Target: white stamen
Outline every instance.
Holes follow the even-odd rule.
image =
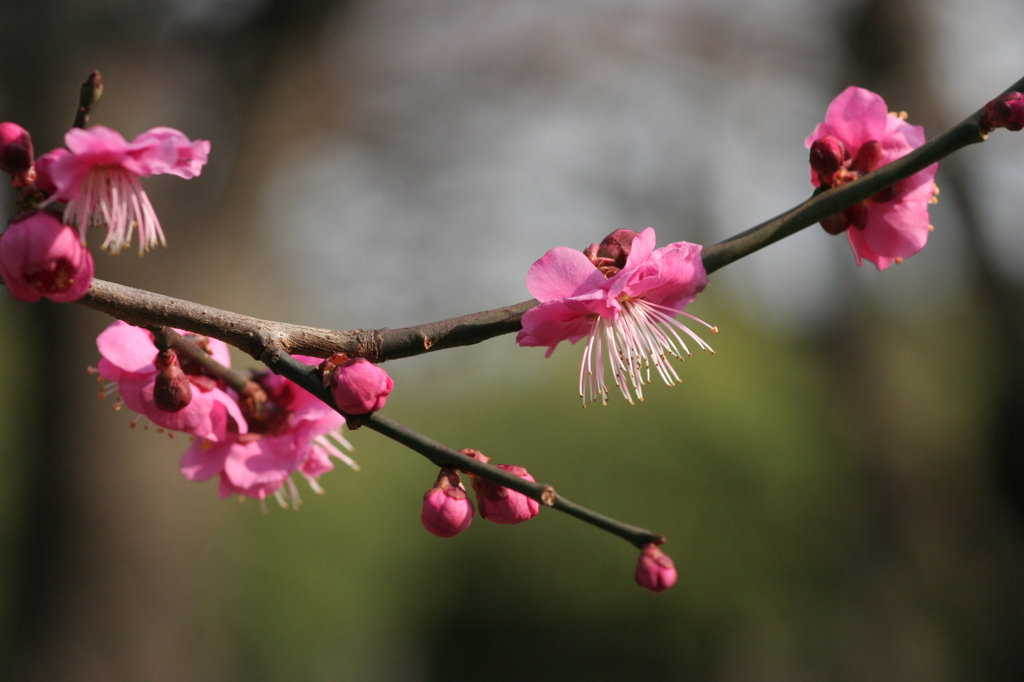
[[[627,401],[634,403],[634,393],[637,400],[643,401],[642,385],[651,382],[652,366],[667,385],[672,386],[681,380],[668,356],[682,360],[684,355],[691,355],[680,331],[694,341],[700,349],[714,353],[710,346],[674,316],[682,314],[714,331],[718,329],[690,314],[638,298],[621,301],[621,309],[617,319],[608,319],[598,316],[594,321],[584,349],[580,372],[579,392],[584,406],[600,397],[603,404],[607,404],[609,389],[604,380],[605,363],[602,351],[606,346],[608,360],[616,384]]]
[[[158,245],[166,246],[166,241],[156,214],[146,194],[135,175],[118,166],[104,166],[90,170],[83,181],[78,196],[67,203],[64,214],[64,222],[78,227],[84,241],[88,227],[107,227],[108,231],[101,248],[108,249],[113,254],[130,245],[135,227],[139,232],[139,255]]]

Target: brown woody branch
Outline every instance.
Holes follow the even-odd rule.
[[[389,329],[336,331],[263,320],[96,279],[88,293],[79,303],[139,326],[172,326],[219,339],[262,361],[276,350],[322,358],[338,351],[380,362],[446,348],[478,343],[490,338],[520,330],[522,314],[539,303],[532,300],[510,306],[402,329]],[[983,109],[975,113],[905,156],[847,185],[817,193],[793,209],[724,241],[704,249],[702,256],[706,270],[710,273],[861,201],[962,148],[986,140],[986,133],[979,125]],[[1005,91],[1024,90],[1024,78]]]

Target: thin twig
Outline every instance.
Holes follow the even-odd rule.
[[[230,387],[235,390],[241,392],[247,389],[252,382],[248,376],[244,373],[226,366],[216,361],[207,353],[191,338],[180,334],[168,327],[150,327],[149,331],[154,335],[154,343],[158,350],[173,349],[204,369],[212,376],[222,380]]]
[[[83,83],[80,90],[80,96],[79,103],[74,122],[72,127],[79,128],[85,128],[88,124],[92,111],[101,98],[103,91],[103,87],[102,78],[99,70],[95,70],[90,75]]]
[[[419,453],[438,466],[455,468],[494,482],[500,485],[521,493],[545,505],[566,513],[626,540],[638,548],[650,543],[661,544],[665,541],[664,537],[642,528],[626,524],[583,507],[557,494],[552,486],[541,483],[531,482],[491,465],[486,464],[435,441],[376,412],[355,417],[361,424]],[[268,354],[264,361],[271,370],[291,380],[333,407],[332,395],[324,388],[318,370],[293,358],[284,351],[278,350]],[[347,420],[353,417],[339,411]]]

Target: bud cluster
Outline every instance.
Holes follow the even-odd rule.
[[[447,538],[455,536],[468,528],[475,513],[474,507],[461,480],[459,472],[451,468],[442,468],[434,486],[424,494],[421,521],[428,531],[439,537]],[[539,513],[539,502],[491,481],[469,474],[481,517],[493,523],[504,525],[518,524],[531,519]],[[536,481],[525,468],[515,465],[499,464],[495,467],[531,482]],[[460,453],[487,464],[490,459],[478,450],[464,449]]]

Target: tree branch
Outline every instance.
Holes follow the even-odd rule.
[[[89,292],[78,303],[139,326],[172,326],[219,339],[262,361],[276,350],[324,358],[337,351],[379,362],[457,346],[474,344],[521,329],[522,314],[539,303],[535,300],[432,323],[393,330],[389,329],[336,331],[264,320],[95,279]],[[805,202],[774,218],[703,250],[702,256],[706,271],[710,273],[818,222],[830,215],[866,199],[964,147],[987,139],[978,122],[984,110],[980,109],[964,120],[905,156],[841,187],[818,192]],[[1004,92],[1024,90],[1024,77]]]
[[[523,312],[537,305],[536,300],[408,328],[338,331],[265,320],[106,281],[95,279],[88,293],[75,303],[107,314],[136,326],[151,327],[167,326],[179,328],[223,341],[262,361],[265,355],[277,350],[323,358],[339,351],[377,362],[420,354],[427,351],[473,344],[518,330]]]

